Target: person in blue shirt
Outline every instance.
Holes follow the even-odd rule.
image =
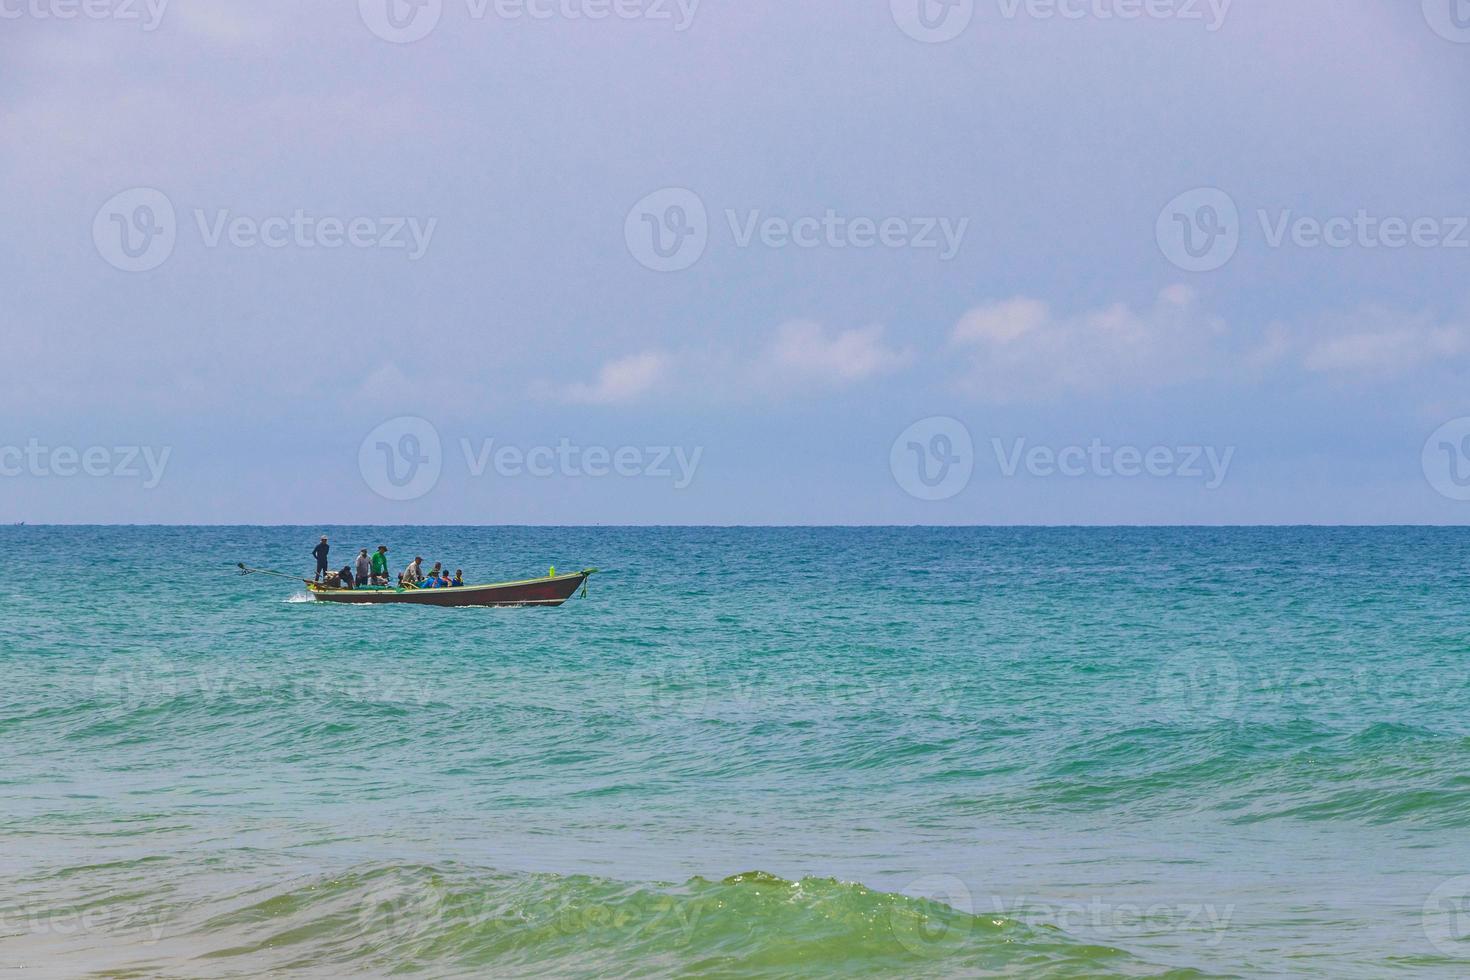
[[[464,587],[463,574],[462,569],[457,569],[452,580],[448,583],[452,587]]]

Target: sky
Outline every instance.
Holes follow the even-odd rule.
[[[740,0],[0,0],[0,421],[0,522],[355,524],[1461,524],[1470,519],[1470,102],[1470,0],[808,0],[802,4]]]

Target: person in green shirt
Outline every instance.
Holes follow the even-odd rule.
[[[371,569],[372,579],[375,583],[384,585],[388,584],[388,547],[380,546],[371,557]]]

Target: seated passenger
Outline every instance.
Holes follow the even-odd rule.
[[[451,587],[463,587],[464,585],[462,569],[457,569],[451,582],[449,583]]]
[[[423,558],[416,556],[399,578],[400,586],[417,587],[424,581],[424,575],[421,566]]]

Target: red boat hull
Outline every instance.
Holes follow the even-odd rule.
[[[436,589],[383,589],[335,590],[309,584],[308,590],[317,601],[356,604],[405,604],[456,607],[559,606],[575,595],[593,572],[589,570],[577,573],[527,581]]]

